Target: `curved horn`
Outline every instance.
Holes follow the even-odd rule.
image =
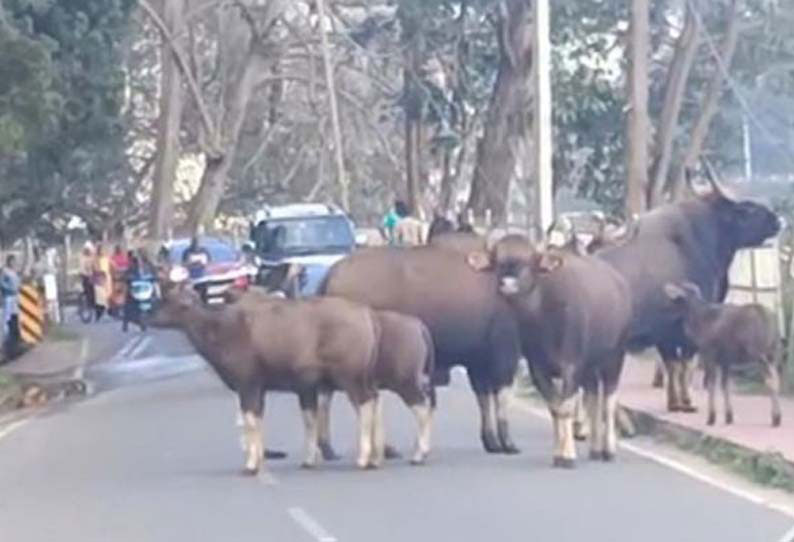
[[[720,196],[730,200],[731,198],[728,193],[721,184],[713,167],[710,161],[705,156],[700,158],[705,169],[707,179],[713,191]]]

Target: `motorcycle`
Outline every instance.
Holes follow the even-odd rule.
[[[145,316],[153,310],[155,301],[157,297],[156,292],[156,279],[153,275],[146,274],[128,281],[128,298],[124,316],[123,330],[126,331],[130,321],[134,321],[144,330],[146,329],[145,320]]]

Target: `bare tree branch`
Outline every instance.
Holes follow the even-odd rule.
[[[150,4],[148,0],[138,0],[141,6],[160,31],[163,40],[169,43],[182,73],[186,80],[192,96],[199,111],[203,125],[209,140],[209,154],[216,155],[222,152],[217,140],[218,135],[212,121],[197,82],[189,67],[189,63],[178,44],[173,38],[167,26]]]

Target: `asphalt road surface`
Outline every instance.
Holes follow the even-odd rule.
[[[156,332],[131,341],[116,357],[86,372],[97,383],[98,395],[15,427],[0,428],[0,542],[134,541],[315,542],[495,541],[592,542],[781,542],[793,519],[623,450],[616,464],[593,463],[584,458],[573,472],[550,468],[550,424],[517,408],[512,416],[514,435],[523,453],[511,457],[487,455],[480,449],[475,401],[458,374],[451,388],[440,391],[431,458],[426,466],[412,467],[404,461],[391,462],[379,471],[358,472],[354,467],[354,419],[345,399],[338,395],[334,402],[333,438],[344,459],[312,471],[300,470],[302,425],[295,397],[271,395],[267,400],[266,446],[289,452],[286,460],[269,462],[267,474],[247,479],[240,475],[243,459],[239,443],[235,399],[175,335]],[[407,452],[413,442],[413,419],[395,399],[386,406],[386,422],[390,440]]]

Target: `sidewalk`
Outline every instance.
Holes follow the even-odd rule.
[[[718,420],[715,426],[706,426],[707,408],[707,394],[702,385],[702,372],[698,371],[694,381],[693,399],[698,409],[697,414],[667,413],[665,390],[651,387],[654,365],[652,356],[635,357],[628,357],[622,374],[619,395],[620,404],[628,410],[683,429],[699,433],[704,436],[725,441],[745,449],[761,453],[779,453],[790,463],[794,464],[794,399],[781,396],[782,426],[777,428],[771,427],[770,400],[767,395],[749,395],[733,392],[734,425],[724,425],[723,400],[718,390],[717,405]]]

